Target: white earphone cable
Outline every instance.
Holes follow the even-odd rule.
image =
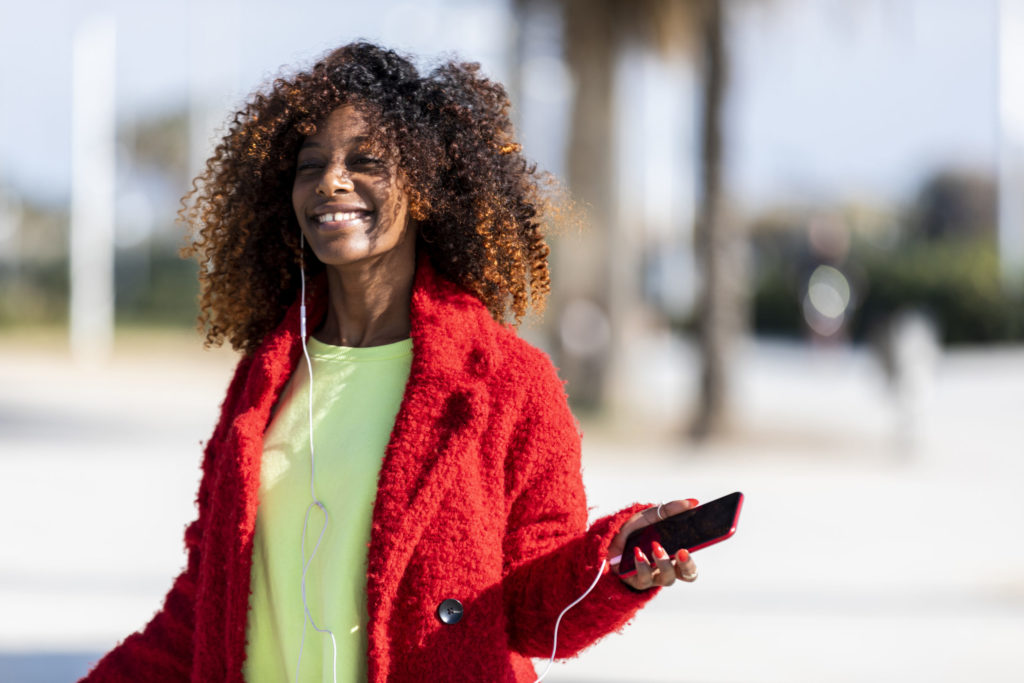
[[[540,683],[548,674],[556,656],[557,650],[558,631],[562,618],[568,611],[579,603],[588,595],[592,592],[601,578],[608,561],[603,559],[600,567],[592,583],[587,590],[561,612],[556,620],[553,637],[553,647],[552,654],[546,667],[543,672],[533,683]]]
[[[301,541],[301,550],[303,561],[301,588],[304,612],[302,634],[294,679],[298,683],[301,665],[307,622],[318,632],[330,635],[333,652],[333,681],[337,683],[337,646],[334,633],[329,628],[322,628],[316,624],[308,605],[306,581],[308,570],[321,544],[329,521],[329,516],[326,508],[315,494],[315,457],[313,427],[313,369],[306,342],[307,332],[305,274],[300,255],[300,337],[309,377],[308,392],[308,420],[310,463],[310,491],[311,501],[306,510]],[[310,514],[314,507],[319,508],[324,515],[324,519],[317,542],[307,560],[305,550],[305,542]],[[300,248],[304,250],[304,235],[300,233]]]

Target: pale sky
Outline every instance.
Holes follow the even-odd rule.
[[[852,196],[897,199],[910,195],[930,168],[951,165],[993,170],[996,151],[996,0],[732,0],[732,63],[727,131],[731,194],[745,204],[763,204],[778,200],[828,201]],[[187,96],[190,71],[224,82],[226,108],[286,65],[307,63],[327,49],[361,36],[429,57],[454,51],[464,58],[481,61],[488,72],[504,80],[512,35],[505,1],[440,0],[357,2],[308,0],[293,10],[271,0],[153,1],[110,0],[30,2],[2,0],[0,12],[0,179],[35,198],[59,202],[67,199],[70,170],[71,39],[76,26],[89,14],[106,11],[118,24],[117,97],[121,117],[139,117],[179,103]],[[196,54],[214,54],[198,65]]]
[[[751,198],[787,197],[807,201],[837,197],[902,197],[916,189],[924,172],[939,166],[961,166],[995,173],[998,135],[997,16],[995,0],[752,0],[741,3],[733,35],[735,80],[730,102],[731,170],[734,186]]]
[[[450,51],[483,64],[490,73],[504,79],[507,47],[506,12],[503,0],[435,0],[360,2],[341,0],[307,0],[293,9],[272,0],[106,0],[51,0],[43,2],[0,1],[0,178],[37,198],[62,201],[69,195],[70,141],[71,46],[75,27],[92,14],[113,16],[117,25],[117,101],[121,117],[138,117],[170,107],[179,108],[188,96],[190,70],[214,81],[234,71],[223,88],[225,110],[284,68],[309,63],[330,49],[357,38],[366,38],[419,55],[435,57]],[[195,54],[213,54],[197,66]]]

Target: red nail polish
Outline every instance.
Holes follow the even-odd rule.
[[[699,505],[699,501],[693,498],[689,498],[685,501],[689,503],[691,508],[696,507]]]
[[[684,563],[689,560],[690,556],[689,552],[685,549],[680,549],[676,555],[677,561],[680,563]]]
[[[639,547],[634,547],[634,553],[635,561],[638,563],[642,562],[649,564],[648,560],[644,553],[641,551]]]
[[[658,559],[668,559],[668,554],[662,545],[656,541],[652,542],[652,547],[653,555]]]

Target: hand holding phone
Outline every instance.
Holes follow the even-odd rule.
[[[705,504],[685,511],[633,532],[627,537],[619,566],[619,576],[628,576],[636,572],[634,548],[639,547],[648,557],[652,556],[652,544],[657,541],[671,556],[684,548],[691,552],[725,540],[735,533],[743,500],[742,493],[736,492]]]

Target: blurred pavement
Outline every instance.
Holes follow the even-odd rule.
[[[762,343],[749,345],[741,355],[736,424],[730,437],[700,448],[664,437],[663,417],[686,410],[694,375],[691,350],[677,343],[644,350],[632,372],[643,391],[621,393],[633,409],[628,417],[585,426],[585,477],[595,517],[632,501],[692,497],[708,500],[738,489],[748,497],[738,533],[732,540],[697,553],[700,580],[666,590],[621,634],[610,636],[577,659],[556,665],[547,683],[668,682],[1024,681],[1024,510],[1019,494],[1024,477],[1024,349],[957,351],[934,358],[925,384],[896,395],[867,351]],[[203,351],[194,336],[152,337],[123,334],[114,362],[104,369],[76,369],[59,343],[45,337],[0,337],[0,656],[0,681],[73,681],[93,657],[147,621],[183,564],[181,533],[193,516],[201,440],[208,437],[234,361],[229,351]]]

